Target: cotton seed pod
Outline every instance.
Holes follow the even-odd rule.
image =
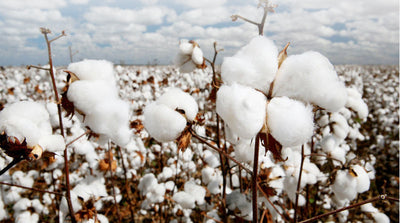
[[[43,148],[39,145],[35,145],[30,153],[31,154],[28,154],[29,159],[32,160],[38,160],[40,157],[41,159],[41,157],[43,153]]]

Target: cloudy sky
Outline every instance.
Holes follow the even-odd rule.
[[[72,51],[79,51],[74,57],[74,61],[87,58],[96,59],[106,59],[115,63],[136,64],[145,64],[149,63],[170,64],[176,54],[179,39],[195,39],[204,51],[207,58],[212,56],[213,42],[217,41],[219,46],[224,49],[221,57],[233,55],[236,51],[258,33],[254,25],[240,21],[232,22],[230,15],[239,14],[252,20],[259,21],[262,15],[262,10],[257,8],[258,0],[0,0],[0,65],[14,65],[43,64],[47,63],[44,39],[38,27],[49,27],[55,35],[65,30],[68,35],[52,43],[54,60],[57,65],[64,65],[70,62],[68,47],[72,46]],[[295,54],[314,49],[324,54],[335,64],[398,64],[399,58],[399,0],[271,0],[271,3],[279,4],[274,13],[268,14],[265,30],[265,35],[274,40],[279,49],[288,42],[292,42],[288,54]]]

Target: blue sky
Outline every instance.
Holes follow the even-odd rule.
[[[254,25],[240,21],[232,22],[230,15],[239,14],[252,20],[259,21],[262,15],[262,10],[257,8],[258,0],[86,0],[1,0],[0,8],[0,65],[47,64],[47,59],[44,40],[38,27],[48,27],[56,34],[64,30],[68,33],[66,37],[53,42],[53,57],[56,65],[65,65],[70,62],[68,50],[69,45],[75,51],[79,51],[74,57],[74,61],[85,59],[106,59],[115,63],[138,64],[152,63],[156,60],[162,64],[170,64],[175,56],[180,39],[194,39],[199,43],[206,56],[211,58],[214,40],[224,50],[220,55],[220,62],[224,56],[231,56],[242,46],[258,33]],[[399,4],[398,0],[279,0],[271,0],[270,3],[278,5],[274,13],[268,14],[265,30],[265,35],[275,41],[278,48],[282,48],[287,42],[291,42],[288,54],[296,54],[311,50],[319,51],[330,59],[333,64],[399,64]]]

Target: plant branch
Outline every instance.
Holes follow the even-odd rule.
[[[84,133],[79,136],[70,142],[66,144],[66,147],[68,147],[75,142],[84,136],[90,133],[92,131],[90,129],[88,130]]]
[[[10,183],[2,182],[0,182],[1,185],[6,185],[8,186],[21,188],[25,189],[39,192],[44,193],[48,193],[53,194],[59,196],[63,196],[63,194],[58,192],[42,190],[40,189],[28,187],[23,186]]]
[[[258,133],[255,140],[255,143],[254,155],[253,166],[252,185],[252,200],[253,218],[253,222],[258,222],[258,209],[257,198],[258,172],[258,158],[259,152],[260,136]]]
[[[287,221],[287,218],[281,213],[280,212],[277,208],[269,198],[267,194],[263,191],[259,183],[257,183],[257,186],[267,200],[268,202],[281,217]],[[261,220],[260,222],[262,222]]]
[[[46,68],[38,66],[33,65],[29,65],[25,67],[28,69],[28,70],[32,68],[36,68],[37,69],[49,71],[51,69],[47,68]]]
[[[11,163],[10,163],[4,168],[0,171],[0,176],[4,174],[6,172],[11,168],[17,164],[21,161],[23,160],[23,156],[22,156],[18,158],[14,158]]]
[[[305,159],[304,150],[304,145],[302,145],[301,154],[301,162],[300,166],[299,177],[297,185],[296,195],[295,199],[294,216],[294,222],[298,223],[297,222],[297,216],[298,202],[300,191],[301,181],[303,169],[304,159]]]
[[[365,204],[375,202],[381,200],[387,200],[395,202],[399,202],[399,198],[389,197],[385,194],[386,195],[379,195],[373,198],[351,205],[323,214],[305,220],[300,222],[301,223],[313,222],[324,217],[335,214],[340,212],[358,207]]]
[[[205,140],[191,129],[190,130],[191,134],[192,132],[192,136],[196,138],[203,143],[207,145],[213,149],[221,153],[226,157],[238,165],[246,171],[251,175],[253,174],[253,171],[246,167],[241,163],[232,157],[223,150],[218,148],[207,141]]]
[[[114,179],[112,168],[112,160],[111,144],[109,141],[108,146],[108,157],[109,167],[108,171],[110,172],[111,185],[113,194],[114,204],[115,205],[118,217],[118,222],[121,223],[122,221],[121,217],[118,203],[116,198],[116,194],[114,184]]]

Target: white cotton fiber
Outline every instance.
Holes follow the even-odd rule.
[[[47,150],[45,151],[54,152],[59,152],[64,150],[65,148],[65,142],[64,138],[60,135],[44,135],[46,136],[42,136],[39,140],[39,145],[40,145]]]
[[[357,182],[356,178],[350,175],[347,170],[338,170],[335,179],[335,181],[331,187],[336,197],[340,200],[352,200],[356,197],[357,193]]]
[[[216,110],[232,131],[240,137],[250,139],[254,137],[261,129],[264,123],[266,112],[266,99],[265,95],[249,87],[233,83],[231,86],[225,85],[221,86],[217,94],[216,106]]]
[[[295,146],[303,144],[309,140],[313,134],[313,118],[312,107],[308,105],[305,105],[301,102],[284,97],[274,97],[269,103],[267,109],[267,124],[272,136],[278,141],[285,147]]]
[[[202,186],[198,185],[192,181],[189,181],[185,183],[184,187],[184,191],[188,193],[192,196],[195,201],[197,205],[201,205],[205,202],[204,198],[206,194],[206,190]]]
[[[239,83],[263,91],[267,94],[270,84],[274,78],[278,68],[278,60],[277,62],[278,52],[277,48],[271,40],[263,36],[257,36],[251,40],[248,44],[243,47],[232,57],[226,57],[221,66],[221,75],[224,83],[228,84]]]
[[[195,118],[198,112],[198,107],[197,103],[191,95],[185,92],[178,88],[168,88],[165,93],[157,99],[157,103],[159,104],[163,104],[167,106],[173,110],[177,109],[181,109],[185,111],[185,114],[188,119],[188,120],[193,121]]]
[[[312,103],[333,112],[338,110],[345,105],[347,98],[347,92],[344,84],[340,81],[334,68],[327,58],[317,52],[309,51],[302,54],[290,56],[283,62],[277,74],[273,96],[285,96]]]
[[[196,42],[192,41],[185,40],[181,40],[180,43],[179,47],[179,51],[174,60],[174,64],[179,67],[180,67],[180,72],[183,73],[187,73],[191,72],[197,68],[197,66],[202,65],[204,61],[203,53],[202,51]]]
[[[199,47],[197,46],[193,48],[192,57],[192,61],[197,65],[201,65],[203,62],[203,53]]]
[[[375,222],[380,223],[389,223],[390,221],[389,217],[383,213],[380,212],[377,208],[373,207],[372,203],[368,203],[361,206],[361,210],[364,212],[371,214],[375,221]]]
[[[67,95],[69,100],[74,103],[75,108],[89,116],[94,106],[101,103],[105,101],[112,100],[118,97],[117,92],[115,88],[111,86],[109,82],[96,80],[95,81],[91,80],[91,81],[84,80],[82,81],[76,81],[72,83],[69,87],[68,93]]]
[[[358,116],[362,119],[363,119],[367,118],[368,114],[368,108],[367,104],[363,101],[362,96],[356,89],[352,88],[347,88],[347,93],[348,97],[346,103],[346,107],[350,108],[355,111],[356,111]]]
[[[190,194],[184,191],[180,191],[180,192],[175,193],[172,198],[173,200],[179,204],[182,208],[187,209],[193,209],[195,206],[195,201],[194,197]]]
[[[104,60],[89,60],[85,59],[85,60],[78,62],[70,63],[67,69],[67,70],[72,72],[76,75],[77,75],[80,80],[99,80],[108,81],[112,83],[115,83],[115,79],[114,74],[113,65],[111,62]]]
[[[351,167],[353,171],[357,174],[356,178],[357,182],[357,191],[358,193],[362,193],[368,190],[369,190],[370,184],[370,179],[367,172],[366,172],[364,168],[359,165],[355,165]]]
[[[188,42],[188,40],[181,40],[179,47],[180,53],[184,55],[190,55],[192,53],[193,49],[193,44]]]
[[[339,113],[335,112],[331,114],[330,119],[331,123],[333,123],[333,134],[339,139],[344,140],[347,136],[349,132],[350,128],[347,121],[345,117]]]
[[[175,140],[181,133],[184,129],[187,122],[185,118],[179,113],[165,105],[154,102],[145,107],[144,112],[144,123],[143,121],[144,126],[151,136],[160,142],[166,142]]]

